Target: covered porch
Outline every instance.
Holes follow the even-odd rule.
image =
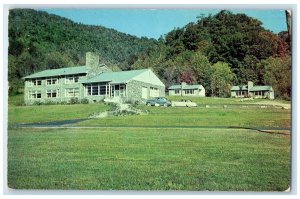
[[[114,97],[126,97],[127,95],[127,87],[125,83],[112,84],[109,82],[102,82],[98,83],[84,84],[84,97],[95,96]]]

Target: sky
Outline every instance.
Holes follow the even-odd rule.
[[[211,10],[197,9],[60,9],[54,8],[56,9],[43,9],[43,11],[71,19],[72,21],[90,25],[100,25],[108,28],[112,28],[121,32],[141,37],[145,37],[158,39],[161,35],[163,36],[172,30],[177,27],[183,27],[188,23],[198,21],[197,17],[204,13],[204,17],[210,14],[214,15],[220,11],[215,9]],[[286,30],[285,15],[284,10],[269,9],[271,10],[229,10],[235,13],[244,13],[250,16],[258,19],[263,22],[263,27],[276,33]]]

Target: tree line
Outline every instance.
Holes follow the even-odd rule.
[[[101,61],[111,67],[125,69],[131,64],[130,60],[141,53],[146,52],[157,45],[157,41],[153,39],[149,39],[144,37],[140,38],[100,26],[85,25],[71,21],[71,20],[42,11],[38,11],[30,9],[11,9],[9,12],[8,37],[9,35],[8,64],[8,77],[10,88],[10,93],[15,93],[24,87],[24,82],[21,78],[32,73],[48,69],[85,65],[85,53],[90,51],[97,53],[100,57]]]
[[[246,84],[248,80],[257,85],[272,85],[276,95],[288,99],[291,95],[291,65],[290,38],[286,31],[276,34],[262,27],[262,22],[243,14],[236,14],[223,10],[215,15],[200,16],[197,22],[188,24],[181,28],[176,28],[157,40],[136,37],[99,26],[92,26],[75,23],[67,19],[40,11],[24,9],[12,9],[9,15],[9,54],[8,77],[12,94],[24,86],[21,77],[40,70],[80,65],[85,65],[85,52],[90,51],[98,53],[102,61],[108,65],[125,70],[145,68],[151,68],[167,86],[182,82],[203,84],[209,96],[219,96],[224,97],[229,96],[230,86]]]
[[[176,28],[167,34],[159,39],[159,45],[147,55],[141,55],[131,68],[147,67],[151,67],[163,80],[167,86],[184,81],[188,83],[199,83],[204,86],[209,96],[219,96],[226,97],[230,95],[230,89],[232,85],[243,85],[252,80],[257,85],[272,85],[277,96],[289,99],[291,95],[291,64],[290,39],[286,31],[276,34],[262,27],[262,22],[256,19],[243,14],[234,14],[228,11],[224,10],[213,16],[211,15],[206,17],[200,16],[197,22],[188,24],[182,28]]]

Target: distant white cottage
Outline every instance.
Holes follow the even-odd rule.
[[[243,98],[244,97],[263,98],[274,99],[274,92],[273,87],[268,85],[262,86],[254,86],[253,82],[251,81],[249,81],[247,85],[235,86],[234,85],[231,89],[231,97],[239,97]]]
[[[183,82],[179,85],[173,85],[168,88],[169,92],[169,96],[188,96],[201,97],[205,97],[205,88],[201,85],[197,84],[189,85],[184,82]]]

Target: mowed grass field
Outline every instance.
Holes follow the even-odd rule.
[[[200,107],[194,108],[154,107],[138,106],[149,111],[149,115],[114,117],[87,120],[76,124],[74,128],[15,128],[13,124],[54,121],[70,119],[82,119],[94,112],[103,111],[110,108],[104,104],[60,105],[36,106],[16,106],[10,102],[8,117],[9,121],[8,138],[8,187],[16,189],[57,189],[102,190],[202,190],[221,191],[284,191],[289,187],[291,175],[290,167],[291,163],[290,154],[290,133],[287,129],[278,134],[274,129],[269,133],[265,133],[254,130],[231,128],[225,127],[266,128],[290,128],[291,115],[289,110],[274,108],[261,108],[248,106],[243,108],[238,106],[225,108],[221,106],[208,108]],[[229,98],[228,104],[239,104],[243,103]],[[211,99],[211,105],[218,104]],[[207,105],[209,99],[205,98]]]

